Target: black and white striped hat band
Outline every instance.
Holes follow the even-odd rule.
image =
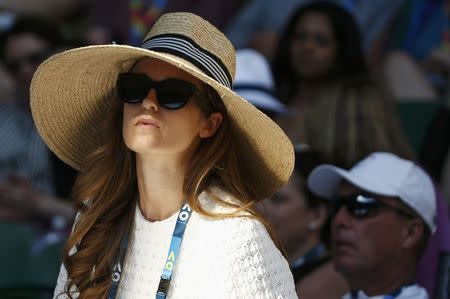
[[[202,48],[191,39],[185,36],[177,34],[163,34],[152,37],[144,42],[141,47],[150,50],[175,55],[190,62],[207,74],[210,77],[225,86],[231,89],[232,87],[232,81],[230,73],[221,60],[216,56],[210,52]]]

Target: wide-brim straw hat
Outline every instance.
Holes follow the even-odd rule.
[[[32,113],[37,129],[48,146],[59,158],[74,168],[79,170],[86,158],[98,145],[99,125],[109,110],[113,100],[117,99],[116,80],[119,73],[128,71],[137,60],[144,57],[156,58],[171,64],[187,72],[215,89],[220,96],[227,110],[230,120],[238,130],[237,146],[239,163],[244,172],[242,177],[261,198],[270,195],[286,183],[292,172],[294,164],[294,153],[292,144],[278,125],[252,105],[231,90],[235,73],[235,51],[228,39],[215,27],[200,17],[190,13],[169,13],[161,16],[146,36],[140,48],[126,45],[100,45],[77,48],[54,55],[42,63],[34,74],[30,89]]]

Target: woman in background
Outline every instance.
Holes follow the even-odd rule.
[[[318,2],[300,7],[293,15],[281,38],[273,68],[279,96],[289,107],[289,113],[277,121],[294,143],[305,143],[320,152],[325,162],[332,163],[345,167],[350,167],[355,163],[374,151],[389,151],[407,159],[413,159],[414,156],[403,133],[392,105],[383,95],[371,80],[365,59],[358,27],[352,15],[339,5],[325,2]]]
[[[334,270],[329,252],[329,220],[328,202],[324,199],[317,197],[307,189],[306,181],[309,174],[315,167],[321,164],[321,159],[318,153],[303,145],[299,145],[295,148],[296,158],[294,172],[286,185],[269,199],[263,202],[263,209],[278,235],[286,250],[296,286],[297,294],[303,299],[307,298],[311,299],[318,298],[339,299],[348,291],[348,287],[344,279]]]

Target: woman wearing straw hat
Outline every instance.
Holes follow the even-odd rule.
[[[235,67],[234,49],[224,35],[209,23],[197,16],[187,13],[164,14],[149,32],[141,47],[118,45],[89,46],[72,50],[53,56],[41,65],[34,76],[31,88],[31,106],[36,126],[48,146],[63,160],[80,171],[71,196],[79,211],[74,229],[65,247],[61,269],[55,292],[55,298],[202,298],[296,298],[293,280],[287,263],[273,242],[261,218],[254,209],[254,204],[273,193],[286,183],[292,171],[294,159],[292,145],[279,127],[266,116],[231,90]]]

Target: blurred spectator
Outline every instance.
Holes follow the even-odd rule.
[[[22,105],[28,109],[29,102],[29,88],[33,75],[39,64],[57,50],[63,43],[63,36],[55,29],[53,24],[34,17],[21,17],[15,21],[14,25],[4,32],[0,37],[0,56],[8,71],[14,78],[17,85],[16,98]]]
[[[275,87],[269,63],[263,55],[252,49],[242,49],[236,51],[236,70],[235,81],[233,86],[233,90],[245,99],[250,102],[271,118],[286,112],[286,108],[275,96]]]
[[[391,29],[391,24],[397,17],[403,5],[408,0],[380,0],[376,1],[354,0],[343,0],[345,1],[340,1],[342,5],[346,7],[350,12],[352,12],[360,27],[362,34],[364,47],[367,51],[369,60],[372,53],[371,48],[376,47],[382,36],[386,31]]]
[[[449,206],[442,193],[436,185],[435,186],[437,213],[437,228],[436,233],[431,236],[426,249],[418,265],[417,274],[417,280],[422,286],[426,288],[431,298],[438,299],[449,299],[450,283],[450,223]],[[437,295],[442,293],[442,291],[446,291],[447,296]]]
[[[314,3],[299,9],[290,21],[280,42],[273,66],[280,97],[289,106],[287,115],[279,119],[279,123],[294,143],[306,143],[319,152],[326,162],[346,168],[350,168],[358,161],[375,151],[387,151],[409,160],[415,160],[415,154],[401,127],[394,105],[372,82],[365,62],[356,23],[351,20],[351,15],[337,5],[322,3]],[[422,121],[427,110],[417,106],[417,114],[408,121],[412,124],[423,123],[430,124],[430,131],[421,137],[421,142],[425,145],[424,150],[419,152],[421,161],[427,170],[434,170],[438,164],[436,158],[441,156],[439,148],[444,148],[449,140],[446,117],[437,117],[431,122]],[[437,213],[442,222],[442,229],[431,239],[434,246],[429,248],[419,270],[419,276],[422,280],[426,277],[426,286],[429,292],[434,291],[439,254],[448,244],[445,234],[449,225],[447,209],[444,208]],[[302,38],[295,42],[294,36],[296,27]],[[438,204],[445,207],[442,196],[438,198]],[[414,135],[419,130],[406,127]],[[314,40],[308,36],[322,37]]]
[[[40,16],[44,18],[57,19],[61,19],[73,10],[77,6],[82,2],[86,0],[22,0],[2,0],[0,4],[0,10],[7,10],[19,15],[36,15]]]
[[[97,36],[92,40],[92,36],[100,32],[104,39],[104,35],[110,36],[112,40],[108,41],[107,43],[114,41],[118,43],[126,42],[129,38],[130,18],[129,16],[130,12],[129,6],[132,1],[130,0],[119,0],[114,1],[114,5],[111,5],[111,0],[98,0],[89,2],[89,22],[93,28],[91,31],[97,31],[97,33],[91,32],[87,34],[87,39],[95,44],[99,44]]]
[[[442,169],[441,185],[444,193],[446,197],[450,204],[450,155],[447,155],[444,165]]]
[[[3,64],[4,63],[0,63],[0,104],[10,101],[13,95],[14,86],[14,82],[10,75]]]
[[[328,250],[329,242],[329,217],[327,201],[316,196],[307,189],[306,180],[310,172],[321,163],[319,154],[309,149],[305,146],[297,145],[295,149],[296,155],[294,171],[288,183],[269,199],[263,202],[266,214],[269,221],[274,227],[287,252],[288,259],[290,263],[296,285],[297,292],[300,298],[305,299],[325,298],[329,299],[341,298],[343,294],[349,290],[345,281],[333,268]]]
[[[390,94],[392,98],[399,102],[413,101],[428,102],[434,102],[438,99],[438,95],[431,83],[426,78],[423,72],[412,58],[404,52],[394,51],[387,56],[384,62],[384,68],[382,71],[382,81],[385,86],[385,88]]]
[[[295,0],[283,1],[283,5],[276,1],[268,0],[251,0],[238,12],[229,25],[226,31],[228,36],[234,45],[238,48],[252,47],[263,53],[270,59],[272,58],[280,35],[288,20],[293,14],[295,10],[303,5],[307,5],[314,2],[325,2],[338,4],[354,15],[363,33],[365,47],[371,55],[375,52],[372,48],[378,48],[380,37],[389,27],[405,0],[379,0],[375,1],[357,0],[331,0],[327,1],[311,0]]]
[[[66,40],[81,40],[85,31],[87,30],[87,4],[91,1],[87,0],[4,0],[0,2],[0,9],[19,17],[26,16],[37,16],[50,21],[59,28],[65,39]]]
[[[7,68],[15,82],[16,88],[13,101],[9,104],[2,104],[0,111],[0,170],[0,218],[4,220],[25,222],[36,221],[43,224],[65,223],[70,225],[74,215],[73,207],[70,203],[59,198],[68,196],[70,191],[75,172],[50,153],[38,134],[34,125],[29,105],[29,94],[30,84],[34,73],[41,62],[59,49],[64,43],[61,35],[53,24],[39,18],[31,17],[17,18],[13,26],[0,36],[0,58]]]
[[[284,0],[282,6],[279,1],[269,0],[249,0],[235,16],[228,25],[225,31],[227,36],[236,48],[254,48],[270,59],[278,40],[278,33],[282,30],[287,19],[296,7],[307,2],[309,0]]]
[[[385,63],[382,78],[387,90],[398,103],[399,108],[413,112],[414,107],[417,107],[415,114],[411,113],[409,124],[416,132],[420,130],[424,131],[421,146],[417,148],[420,163],[424,166],[436,182],[443,186],[445,194],[450,197],[450,180],[444,178],[450,177],[450,168],[445,166],[450,160],[450,136],[448,132],[450,128],[450,29],[450,0],[413,0],[405,3],[401,14],[394,26],[394,32],[391,37],[391,42]],[[413,115],[418,121],[412,121]],[[421,122],[421,126],[416,125]]]
[[[394,96],[398,100],[435,100],[439,97],[444,97],[448,96],[450,64],[450,28],[449,24],[450,8],[450,0],[411,0],[404,4],[402,12],[394,26],[394,32],[391,37],[390,49],[398,50],[388,56],[385,69],[386,82]]]
[[[350,167],[373,151],[391,151],[405,158],[413,159],[414,155],[402,131],[391,103],[387,101],[369,79],[369,74],[364,57],[358,28],[352,16],[339,5],[321,2],[303,6],[296,11],[282,36],[273,65],[277,87],[282,98],[289,106],[288,114],[278,121],[294,143],[306,143],[321,153],[326,161],[345,167]]]
[[[165,12],[184,11],[191,12],[198,15],[203,16],[207,20],[213,24],[218,28],[222,30],[228,23],[231,18],[248,0],[228,0],[224,1],[196,0],[168,0],[167,6]],[[284,0],[282,5],[279,5],[278,9],[281,9],[282,6],[288,5],[286,0]],[[274,14],[277,11],[273,11]]]
[[[418,261],[426,247],[429,237],[436,229],[436,204],[434,188],[430,178],[414,163],[389,153],[378,152],[371,155],[357,164],[349,171],[330,165],[322,165],[313,170],[308,179],[308,186],[315,194],[330,199],[332,204],[331,245],[335,269],[345,277],[353,291],[342,298],[400,298],[429,298],[426,290],[415,283],[415,274]]]
[[[133,45],[140,45],[147,32],[146,29],[152,26],[162,13],[178,11],[182,11],[191,12],[201,16],[212,23],[220,30],[240,6],[243,0],[214,1],[204,0],[121,0],[115,1],[113,6],[109,0],[97,0],[89,2],[90,10],[90,23],[98,28],[108,29],[114,41],[118,43],[126,42]]]
[[[278,44],[273,63],[273,69],[279,96],[284,102],[298,104],[309,101],[313,101],[319,91],[331,83],[360,77],[365,78],[369,75],[363,52],[359,30],[357,25],[350,13],[339,5],[325,2],[313,3],[299,7],[290,18]]]

